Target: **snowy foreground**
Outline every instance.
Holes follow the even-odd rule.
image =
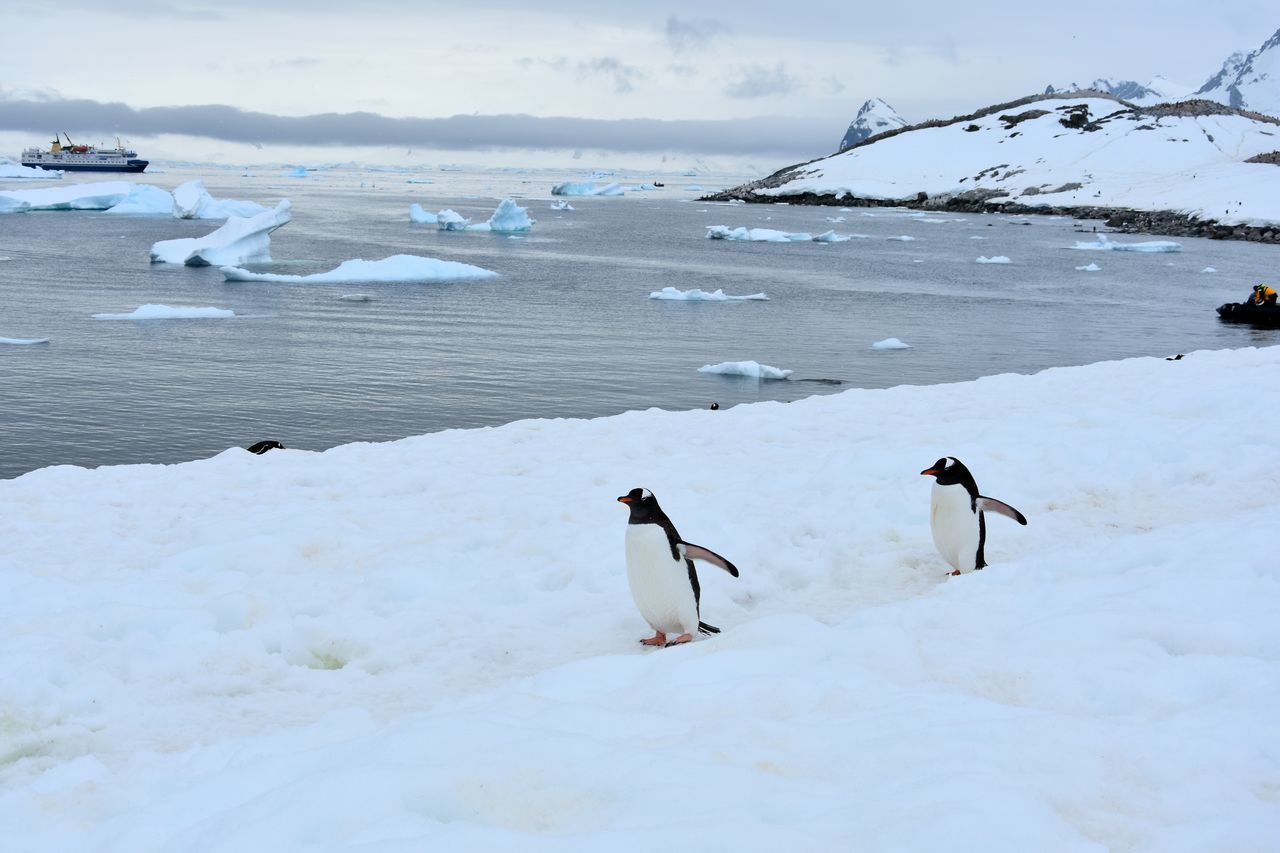
[[[46,469],[0,484],[0,681],[0,818],[6,851],[824,850],[1272,852],[1280,835],[1280,746],[1275,715],[1280,688],[1280,564],[1274,552],[1279,471],[1271,451],[1280,399],[1280,347],[1128,361],[952,385],[869,390],[715,411],[637,412],[591,421],[534,421],[314,452],[226,453],[184,465]],[[703,616],[725,633],[679,648],[651,651],[635,642],[649,633],[629,598],[622,561],[626,511],[614,498],[639,484],[654,491],[685,537],[733,559],[742,578],[703,570]],[[988,570],[950,579],[930,540],[928,466],[947,453],[966,461],[984,491],[1022,509],[1031,525],[989,520]]]

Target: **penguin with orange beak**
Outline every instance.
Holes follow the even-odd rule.
[[[1025,515],[1006,503],[980,494],[973,476],[964,464],[954,457],[942,457],[920,474],[935,477],[931,495],[931,531],[935,545],[942,556],[953,567],[952,576],[981,569],[987,565],[984,554],[986,535],[985,513],[991,512],[1007,516],[1022,525],[1028,524]]]

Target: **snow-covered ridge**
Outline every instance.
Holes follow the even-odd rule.
[[[1280,30],[1278,30],[1256,50],[1246,53],[1236,53],[1227,59],[1220,71],[1209,79],[1195,94],[1199,96],[1219,101],[1235,107],[1280,117]]]
[[[860,108],[847,129],[840,143],[838,151],[843,151],[853,145],[886,131],[907,126],[908,122],[899,115],[888,103],[877,97],[866,101]]]
[[[1245,160],[1280,148],[1280,120],[1248,114],[1208,101],[1139,108],[1113,98],[1048,96],[1024,99],[944,122],[930,122],[880,134],[841,153],[793,167],[717,196],[763,201],[825,197],[831,201],[866,200],[876,203],[997,207],[1010,204],[1029,209],[1113,208],[1140,211],[1170,211],[1199,221],[1266,227],[1280,224],[1280,167]],[[1279,230],[1264,238],[1280,240]]]

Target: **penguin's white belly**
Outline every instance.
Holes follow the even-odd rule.
[[[935,483],[931,495],[931,531],[936,548],[947,562],[955,569],[968,572],[975,568],[977,551],[979,544],[979,518],[973,510],[968,491],[961,485],[941,486]]]
[[[626,561],[629,586],[640,613],[654,630],[667,634],[697,634],[698,612],[685,561],[673,559],[665,530],[658,524],[627,525],[626,540]]]

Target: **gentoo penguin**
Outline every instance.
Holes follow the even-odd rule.
[[[936,460],[933,466],[920,473],[935,477],[931,498],[931,529],[934,542],[939,552],[953,568],[952,575],[959,575],[963,571],[979,570],[987,565],[984,555],[986,533],[985,512],[992,512],[1004,515],[1023,525],[1027,524],[1026,518],[1017,510],[1004,502],[979,494],[975,479],[963,463],[951,456]]]
[[[245,449],[249,452],[258,455],[262,455],[273,449],[286,449],[284,445],[278,441],[272,440],[266,440],[257,442]]]
[[[643,617],[656,632],[653,637],[642,639],[641,643],[652,646],[670,646],[690,642],[695,632],[719,633],[719,629],[700,620],[700,584],[692,561],[697,559],[722,568],[735,578],[740,572],[731,562],[707,548],[683,541],[675,527],[660,507],[654,495],[646,489],[636,488],[616,499],[629,506],[630,513],[625,542],[627,576],[633,597]],[[668,634],[675,635],[674,639],[667,641]]]

